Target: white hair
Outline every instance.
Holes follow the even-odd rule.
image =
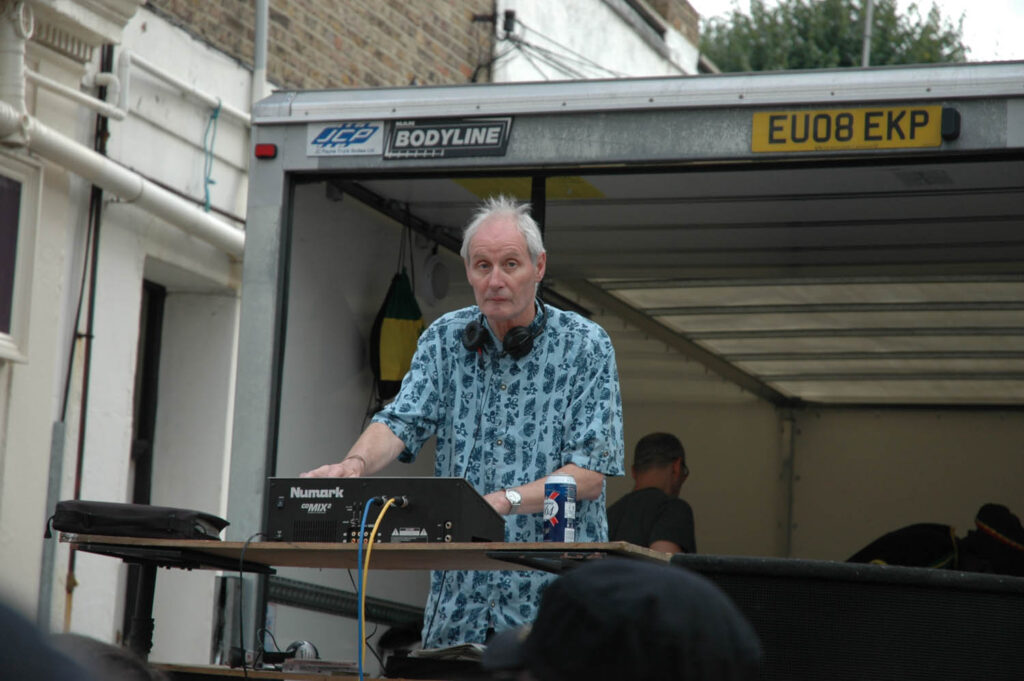
[[[510,197],[500,195],[496,197],[489,197],[476,211],[465,229],[460,254],[464,261],[468,261],[470,241],[482,224],[487,220],[496,216],[509,216],[513,218],[517,228],[524,237],[532,263],[536,264],[540,255],[545,252],[542,235],[536,222],[529,213],[531,207],[529,203],[520,203]]]

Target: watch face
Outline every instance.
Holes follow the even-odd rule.
[[[506,490],[505,495],[506,497],[512,505],[514,507],[518,506],[521,502],[521,495],[517,491],[511,490]]]

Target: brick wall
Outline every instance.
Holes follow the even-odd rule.
[[[696,10],[691,6],[687,0],[648,0],[648,4],[665,19],[667,23],[671,25],[695,46],[699,43],[699,16]]]
[[[493,0],[270,0],[267,77],[275,86],[290,89],[320,89],[325,88],[464,83],[471,79],[478,66],[490,58],[493,24],[472,21],[474,14],[490,14],[493,10]],[[254,0],[150,0],[145,6],[250,67],[253,62]],[[483,68],[477,80],[489,81],[489,73]]]

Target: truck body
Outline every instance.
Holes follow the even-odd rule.
[[[462,227],[482,198],[499,192],[532,202],[548,248],[548,301],[586,313],[608,331],[616,348],[624,401],[627,470],[636,441],[650,431],[669,431],[682,438],[691,475],[681,494],[693,505],[700,553],[844,560],[876,537],[910,523],[944,523],[966,533],[984,502],[1002,503],[1020,515],[1024,502],[1024,146],[1024,62],[994,63],[616,80],[274,93],[255,108],[232,454],[228,535],[240,540],[259,530],[265,477],[290,476],[342,457],[365,425],[371,385],[367,345],[372,322],[396,269],[409,268],[426,322],[473,301],[457,255]],[[414,603],[424,592],[424,577],[381,574],[380,590]],[[412,464],[391,464],[386,475],[432,475],[429,445]],[[609,504],[631,488],[629,477],[608,480]]]

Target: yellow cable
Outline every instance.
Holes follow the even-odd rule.
[[[372,546],[379,526],[387,510],[396,502],[396,498],[390,498],[383,507],[378,516],[367,541],[366,554],[364,558],[363,575],[362,579],[360,611],[362,619],[359,624],[359,628],[363,632],[361,644],[362,648],[362,659],[366,661],[366,641],[365,610],[366,589]]]

